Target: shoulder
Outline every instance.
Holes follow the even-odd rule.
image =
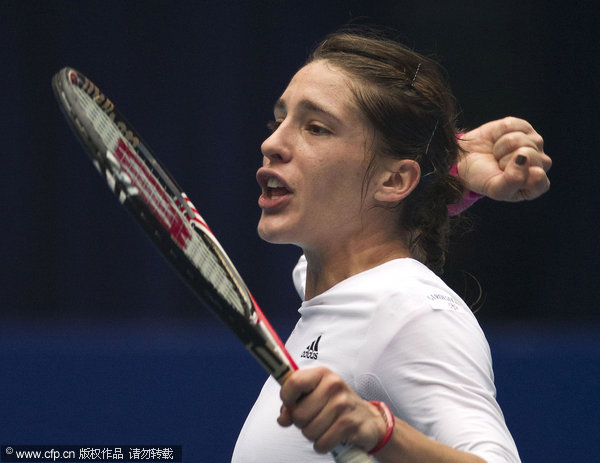
[[[370,324],[367,342],[379,348],[370,352],[374,357],[390,355],[409,363],[429,362],[433,359],[450,364],[461,365],[469,364],[476,368],[483,368],[488,374],[491,370],[490,347],[476,318],[466,303],[435,274],[418,262],[410,259],[391,264],[386,277],[385,288],[381,290],[381,297]],[[383,278],[376,279],[380,285]]]
[[[436,350],[444,351],[453,350],[478,350],[485,358],[489,353],[489,348],[483,332],[471,309],[441,278],[417,261],[411,260],[403,263],[405,267],[396,269],[398,278],[403,272],[402,281],[380,306],[375,318],[381,318],[380,323],[401,317],[402,323],[396,326],[397,330],[395,336],[404,339],[403,345],[409,346],[412,351],[428,352],[433,355]],[[414,350],[412,346],[421,346]]]
[[[465,302],[438,276],[424,265],[413,259],[397,259],[375,269],[371,273],[365,282],[364,290],[372,289],[381,295],[380,310],[390,312],[401,312],[406,316],[425,316],[429,314],[443,313],[448,312],[473,318],[472,312]]]

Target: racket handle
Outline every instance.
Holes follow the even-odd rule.
[[[331,453],[337,463],[374,463],[374,460],[363,450],[357,447],[352,446],[348,444],[345,445],[341,444],[332,449]]]

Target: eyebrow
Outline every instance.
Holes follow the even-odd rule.
[[[308,99],[302,99],[298,104],[299,108],[307,112],[315,112],[323,114],[323,115],[332,119],[336,122],[341,124],[341,120],[335,115],[330,111],[324,108],[315,102]],[[276,102],[274,106],[274,112],[280,111],[286,113],[287,113],[287,107],[284,101],[280,97]]]

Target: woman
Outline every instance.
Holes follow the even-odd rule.
[[[332,461],[325,453],[344,441],[374,453],[380,462],[437,462],[520,461],[496,400],[488,345],[472,313],[462,300],[435,275],[443,266],[448,222],[447,204],[458,203],[464,193],[460,181],[448,170],[458,163],[459,174],[477,178],[483,194],[495,188],[508,198],[521,199],[524,194],[509,190],[517,183],[520,190],[542,190],[549,159],[530,155],[542,151],[539,135],[513,129],[527,123],[515,119],[498,123],[486,133],[467,134],[464,143],[496,143],[510,132],[511,152],[522,150],[504,166],[499,152],[493,165],[504,167],[503,181],[482,157],[494,157],[494,150],[482,147],[471,156],[460,160],[452,96],[434,63],[394,42],[348,33],[335,33],[320,44],[274,106],[273,134],[262,144],[263,165],[256,174],[261,187],[259,235],[268,242],[300,245],[306,257],[305,299],[300,310],[301,318],[286,345],[301,367],[281,388],[269,378],[240,434],[232,460],[238,462]],[[512,173],[524,178],[499,187]]]

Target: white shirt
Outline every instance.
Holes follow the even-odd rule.
[[[325,365],[339,375],[364,399],[385,401],[395,415],[431,438],[457,449],[477,454],[488,462],[519,462],[518,453],[496,400],[489,347],[484,335],[471,311],[462,300],[425,266],[413,259],[397,259],[346,279],[327,291],[303,303],[299,311],[301,317],[285,345],[301,368]],[[331,456],[314,453],[312,445],[296,427],[281,428],[276,421],[281,404],[278,384],[270,378],[265,384],[241,431],[232,459],[233,463],[248,462],[272,463],[318,461],[331,461]],[[296,270],[294,277],[302,282],[306,275]]]

